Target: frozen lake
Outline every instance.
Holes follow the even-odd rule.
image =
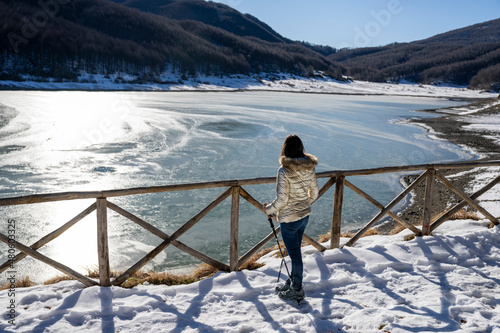
[[[287,134],[296,133],[303,139],[307,152],[319,157],[318,171],[466,160],[474,157],[448,142],[432,140],[422,128],[401,124],[402,120],[412,117],[428,117],[432,115],[414,111],[462,104],[451,100],[418,97],[358,96],[267,92],[109,92],[0,91],[0,188],[0,198],[38,193],[103,190],[195,182],[275,176],[282,143]],[[213,189],[115,198],[109,199],[170,234],[224,190]],[[92,200],[71,201],[0,208],[3,224],[0,232],[7,233],[7,219],[16,219],[16,239],[28,245],[69,220],[91,204]],[[43,248],[41,252],[79,271],[97,264],[95,213],[80,222],[66,233]],[[110,211],[109,230],[112,268],[121,269],[132,264],[160,243],[160,239]],[[228,262],[229,244],[230,199],[226,201],[178,240],[223,262]],[[240,224],[240,256],[271,231],[264,215],[241,199]],[[382,203],[388,203],[401,189],[399,182],[400,175],[381,175],[350,180]],[[355,228],[367,222],[377,209],[346,192],[343,214],[343,229]],[[307,233],[311,237],[327,232],[331,221],[333,190],[316,203]],[[170,247],[146,267],[158,270],[195,264],[199,262],[174,248]],[[18,271],[36,281],[41,281],[57,273],[51,267],[26,258],[18,264]],[[274,198],[274,184],[245,187],[259,202],[269,201]],[[7,245],[0,244],[0,257],[7,257]]]

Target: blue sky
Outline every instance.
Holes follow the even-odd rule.
[[[250,13],[269,25],[280,34],[293,40],[302,40],[317,44],[329,45],[337,48],[375,46],[384,45],[394,42],[408,42],[426,38],[441,33],[494,19],[500,18],[500,0],[215,0],[230,6],[243,13]]]

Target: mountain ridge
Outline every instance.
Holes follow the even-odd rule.
[[[468,45],[478,43],[496,43],[500,42],[500,19],[496,19],[475,24],[461,28],[438,34],[422,40],[415,41],[415,43],[432,43],[439,39],[438,43],[450,43],[464,45]]]
[[[383,82],[387,81],[394,82],[406,81],[426,83],[447,83],[463,85],[469,85],[474,88],[498,90],[500,81],[500,18],[443,33],[425,39],[407,43],[395,43],[379,47],[375,47],[340,50],[328,56],[329,59],[342,65],[346,70],[345,74],[357,79],[370,81]]]
[[[127,0],[123,1],[119,0],[112,0],[126,6],[177,20],[193,20],[217,27],[240,36],[253,36],[269,42],[286,42],[286,39],[266,24],[255,17],[248,14],[243,14],[228,6],[220,3],[195,0]]]
[[[319,70],[334,78],[340,79],[344,75],[361,80],[380,82],[452,83],[485,89],[496,89],[500,81],[500,19],[477,24],[408,43],[397,43],[376,47],[338,50],[332,47],[291,40],[274,31],[269,25],[248,14],[243,14],[224,4],[201,0],[71,0],[49,0],[42,2],[34,0],[1,1],[0,6],[0,54],[0,79],[22,80],[26,77],[44,79],[54,77],[59,80],[76,80],[81,72],[104,74],[121,72],[135,75],[140,81],[157,80],[158,75],[169,69],[180,76],[244,74],[287,72],[296,75],[309,77]],[[36,28],[37,33],[27,35],[27,26]],[[46,15],[46,22],[35,20],[42,18]]]

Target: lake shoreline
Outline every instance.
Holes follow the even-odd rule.
[[[164,82],[156,83],[133,83],[117,81],[97,75],[93,76],[92,82],[56,82],[50,79],[45,82],[31,81],[0,81],[0,90],[7,91],[53,91],[132,92],[237,92],[256,91],[263,92],[267,91],[280,92],[349,95],[372,95],[424,97],[457,99],[469,101],[481,100],[496,97],[498,93],[470,89],[465,86],[420,84],[407,82],[401,83],[381,83],[353,80],[349,79],[343,80],[337,80],[327,77],[315,77],[311,78],[299,77],[287,74],[264,74],[259,75],[215,77],[199,77],[178,81],[178,78],[170,77],[165,77]]]
[[[171,90],[132,89],[63,89],[51,89],[33,88],[13,89],[2,87],[0,84],[0,91],[13,91],[50,92],[133,92],[156,93],[209,93],[234,93],[257,92],[305,94],[330,95],[355,96],[379,96],[402,97],[439,98],[455,101],[473,102],[482,101],[490,97],[471,97],[449,96],[431,96],[424,94],[419,95],[411,94],[382,93],[358,92],[339,92],[333,91],[329,92],[309,91],[303,91],[268,89],[227,89],[215,89],[211,90],[201,89]],[[432,108],[431,110],[416,110],[420,112],[432,112]]]
[[[429,136],[435,137],[436,140],[444,140],[454,143],[464,150],[472,152],[480,160],[500,160],[499,146],[491,132],[486,130],[473,131],[465,129],[463,125],[480,124],[479,117],[500,113],[500,98],[472,103],[463,106],[437,109],[419,110],[419,112],[426,112],[443,115],[441,117],[427,118],[414,118],[407,120],[408,124],[420,126],[427,130]],[[401,218],[413,224],[418,224],[421,220],[425,190],[425,184],[421,183],[413,192],[410,202],[400,213]],[[445,176],[453,178],[453,184],[459,189],[466,193],[470,193],[471,188],[480,174],[479,170],[475,169],[466,173],[461,170],[453,170],[444,172]],[[453,197],[448,189],[442,191],[435,191],[433,199],[433,214],[438,214],[462,200]],[[382,234],[390,234],[399,224],[394,221],[388,221],[375,228]],[[402,183],[408,186],[417,176],[403,176]],[[453,177],[460,173],[460,177]]]

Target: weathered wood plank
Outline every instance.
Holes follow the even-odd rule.
[[[271,240],[274,238],[274,234],[272,232],[262,240],[241,257],[238,261],[238,267],[240,267],[245,263],[255,254],[267,244]],[[263,205],[254,198],[244,189],[240,186],[240,196],[242,197],[255,207],[265,214],[263,207]],[[277,234],[281,231],[279,226],[275,229]],[[265,222],[265,218],[263,217],[262,221]]]
[[[345,180],[345,185],[359,195],[364,198],[371,203],[376,207],[382,210],[384,206],[372,197],[347,180]],[[421,231],[417,228],[411,224],[403,220],[398,216],[391,211],[388,211],[387,214],[399,223],[412,231],[417,235],[421,236]]]
[[[316,248],[318,251],[323,252],[326,250],[327,250],[327,248],[323,246],[318,242],[306,234],[304,232],[303,236],[303,240],[307,242],[309,244]]]
[[[345,244],[341,247],[347,246],[351,246],[365,233],[374,225],[389,211],[407,195],[421,182],[426,178],[427,172],[422,173],[414,182],[403,191],[385,207],[368,223],[359,231]]]
[[[230,227],[230,271],[238,271],[238,261],[239,255],[238,251],[239,229],[239,208],[240,186],[235,186],[231,188],[232,201],[231,199]]]
[[[238,263],[238,267],[240,267],[246,262],[255,254],[260,250],[270,241],[274,238],[274,234],[272,232],[262,240],[246,253],[240,258]],[[275,228],[276,233],[278,234],[280,232],[280,228],[279,226]]]
[[[9,241],[8,237],[0,233],[0,241],[1,241],[7,244],[14,244],[15,248],[44,263],[76,279],[82,283],[87,286],[91,286],[98,285],[98,283],[90,279],[68,267],[48,257],[17,241],[13,243]]]
[[[107,223],[107,202],[106,198],[97,198],[97,234],[98,256],[98,260],[100,281],[100,285],[105,287],[110,286],[110,277],[109,254],[108,240]]]
[[[150,232],[164,240],[171,236],[169,235],[133,214],[111,202],[109,200],[107,203],[109,209],[111,209],[116,212],[128,219],[144,228]],[[198,251],[177,240],[172,241],[172,245],[181,250],[196,258],[201,261],[214,267],[221,271],[230,271],[229,266]]]
[[[106,197],[108,198],[113,197],[166,192],[194,190],[200,189],[250,185],[266,184],[275,182],[276,177],[264,177],[260,178],[235,180],[229,180],[206,182],[168,185],[132,188],[101,191],[75,192],[52,193],[48,194],[37,194],[25,196],[6,198],[0,198],[0,206],[19,205],[58,201],[84,199]]]
[[[317,199],[313,201],[315,202],[325,194],[336,182],[336,178],[331,178],[320,188]]]
[[[255,207],[265,214],[263,207],[263,204],[262,204],[251,196],[246,190],[241,187],[240,188],[240,196],[242,197]],[[263,218],[263,222],[266,218],[267,220],[267,217]]]
[[[430,228],[431,232],[441,225],[443,223],[448,220],[451,216],[457,212],[467,204],[467,201],[463,200],[450,209],[437,220],[433,223],[432,223]],[[469,197],[474,200],[481,196],[493,187],[500,182],[500,175],[493,180],[482,188]]]
[[[228,197],[231,193],[231,188],[227,188],[224,192],[215,199],[207,206],[188,221],[169,237],[135,264],[115,279],[112,284],[115,285],[119,285],[126,281],[129,277],[141,268],[156,256],[160,253],[174,241],[187,231],[193,226],[214,208]]]
[[[94,211],[96,208],[96,203],[94,202],[93,204],[69,221],[59,228],[50,233],[43,237],[39,240],[31,245],[30,248],[36,250],[40,248],[45,245],[59,236],[71,227]],[[6,262],[0,266],[0,273],[6,270],[10,265],[18,262],[27,256],[27,253],[22,252],[18,254],[12,259]]]
[[[500,160],[495,160],[493,161],[477,161],[455,162],[449,163],[427,164],[414,165],[394,166],[382,167],[366,169],[344,170],[339,170],[320,172],[316,173],[318,178],[335,177],[342,173],[345,177],[355,176],[372,175],[386,173],[390,173],[408,171],[418,171],[432,169],[466,169],[480,167],[485,167],[500,166]]]
[[[341,221],[342,213],[343,197],[344,189],[344,185],[345,175],[339,175],[336,180],[335,187],[333,207],[332,225],[331,230],[330,248],[338,248],[340,245]]]
[[[25,196],[4,198],[0,198],[0,206],[28,204],[57,201],[106,197],[110,197],[163,192],[192,190],[205,188],[209,188],[266,184],[275,182],[276,177],[261,177],[257,178],[236,180],[228,180],[196,183],[167,185],[113,190],[81,192],[70,192],[43,194],[38,194]],[[436,169],[463,169],[481,167],[500,166],[500,161],[470,161],[468,162],[460,162],[436,164],[428,164],[384,167],[368,169],[348,170],[337,170],[321,172],[316,173],[318,178],[327,178],[336,177],[340,175],[349,176],[356,176],[407,171],[411,171],[426,170],[431,168]]]
[[[427,173],[426,185],[425,190],[425,194],[423,211],[422,230],[422,235],[430,235],[430,227],[432,215],[432,203],[436,170],[434,169],[428,169],[426,173]]]
[[[499,222],[497,218],[496,218],[485,209],[479,205],[476,201],[472,199],[466,194],[462,191],[457,188],[447,179],[441,174],[437,172],[436,176],[439,180],[468,203],[475,208],[493,223],[496,225],[500,223]]]
[[[24,196],[5,198],[0,199],[0,206],[20,205],[27,204],[32,204],[48,202],[61,201],[83,199],[95,199],[102,196],[101,192],[95,191],[90,192],[68,192],[60,193],[38,194]]]

